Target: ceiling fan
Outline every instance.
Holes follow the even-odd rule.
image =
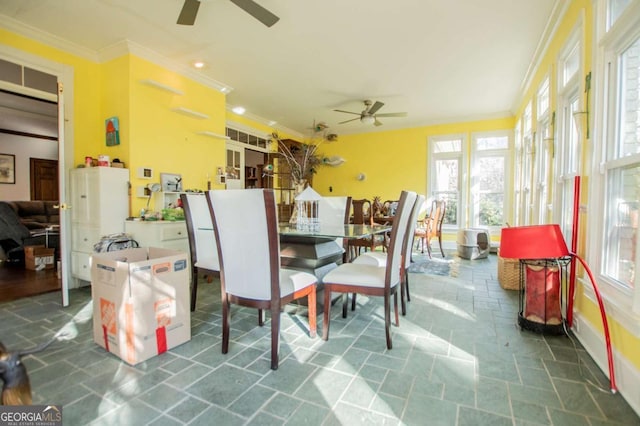
[[[268,27],[272,26],[280,19],[278,17],[252,0],[229,0],[233,3],[248,13]],[[196,17],[201,1],[199,0],[185,0],[184,4],[177,21],[177,24],[184,25],[194,25]]]
[[[404,117],[408,114],[405,112],[387,113],[377,114],[377,112],[385,104],[377,100],[374,104],[371,100],[364,100],[365,109],[360,113],[336,109],[333,111],[357,115],[360,117],[340,122],[339,124],[342,124],[357,120],[359,119],[363,124],[373,124],[377,126],[384,124],[378,120],[378,117]]]

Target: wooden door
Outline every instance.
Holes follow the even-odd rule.
[[[30,158],[30,184],[31,200],[40,200],[59,201],[58,160],[51,160],[34,158]]]

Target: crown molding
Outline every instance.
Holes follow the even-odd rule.
[[[289,128],[278,123],[255,114],[249,112],[245,112],[242,116],[248,119],[272,128],[272,129],[281,131],[282,132],[301,139],[305,137],[303,134],[298,131]],[[245,125],[240,124],[231,120],[227,119],[227,124],[239,130],[243,130],[243,127],[252,130],[246,133],[252,133],[257,134],[261,132]],[[226,108],[227,112],[236,115],[232,110],[238,105],[232,105],[227,103]]]
[[[81,46],[77,44],[34,27],[25,24],[6,15],[0,14],[0,28],[18,35],[49,46],[94,62],[98,62],[98,54],[94,51]]]
[[[570,5],[571,0],[558,0],[556,2],[537,45],[524,78],[520,86],[519,95],[512,106],[512,113],[515,114],[522,103],[525,95],[529,89],[538,70],[540,69],[541,63],[548,51],[551,42],[556,34],[559,27]]]
[[[233,91],[232,87],[212,78],[205,76],[188,66],[177,63],[161,55],[156,52],[130,40],[122,40],[98,51],[99,62],[105,62],[111,60],[126,54],[130,54],[146,60],[166,69],[186,77],[203,85],[214,89],[224,94],[227,94]]]

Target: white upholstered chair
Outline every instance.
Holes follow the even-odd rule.
[[[259,309],[259,324],[262,325],[262,310],[267,309],[271,312],[271,368],[275,370],[278,366],[278,358],[280,319],[281,307],[296,299],[308,297],[309,337],[316,337],[316,277],[308,273],[280,268],[280,248],[275,198],[273,189],[212,190],[206,193],[212,217],[220,262],[220,270],[222,309],[222,353],[228,353],[230,329],[230,303]]]
[[[319,203],[318,209],[321,226],[342,226],[349,223],[349,219],[351,206],[351,197],[347,196],[332,196],[330,197],[322,197]],[[339,238],[335,241],[345,250],[343,258],[343,261],[346,261],[347,255],[347,248],[343,239]]]
[[[404,243],[403,260],[404,270],[401,271],[403,275],[401,291],[401,306],[402,314],[406,315],[406,308],[405,295],[406,301],[410,301],[409,280],[408,269],[411,263],[411,256],[413,245],[413,238],[417,223],[418,214],[425,200],[425,195],[418,195],[413,207],[407,226]],[[386,267],[387,259],[388,255],[387,252],[365,252],[353,261],[353,263],[360,264],[366,264],[375,265],[379,267]]]
[[[323,277],[324,290],[324,304],[323,339],[327,341],[329,333],[331,301],[331,293],[336,292],[345,294],[352,293],[364,294],[371,296],[380,296],[384,298],[384,306],[385,328],[387,348],[392,349],[392,343],[390,329],[391,320],[390,303],[390,297],[394,296],[395,323],[399,326],[399,321],[397,301],[397,290],[401,283],[402,253],[405,248],[405,236],[408,224],[417,196],[415,192],[402,191],[400,198],[398,208],[392,227],[385,269],[371,264],[345,263],[332,270]]]
[[[184,193],[180,195],[184,211],[191,256],[192,273],[191,278],[191,311],[195,310],[196,304],[198,277],[198,272],[204,273],[207,277],[214,276],[218,276],[220,268],[215,240],[212,233],[213,225],[211,216],[206,198],[203,194],[191,193]]]

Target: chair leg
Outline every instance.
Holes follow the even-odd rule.
[[[277,370],[279,362],[278,355],[279,339],[280,317],[280,307],[273,303],[270,310],[271,314],[271,370]]]
[[[406,275],[406,270],[403,269],[401,273],[400,288],[401,299],[401,303],[402,315],[406,315],[406,306],[405,297],[406,291],[405,280],[404,275]]]
[[[426,243],[425,243],[427,247],[428,255],[429,258],[432,258],[431,252],[431,248],[430,241],[428,240],[426,240]]]
[[[261,328],[264,324],[264,314],[262,309],[258,309],[258,324]]]
[[[390,331],[390,295],[385,293],[384,298],[385,321],[386,344],[388,349],[392,349],[392,343]]]
[[[191,307],[190,305],[191,312],[195,311],[196,306],[197,288],[198,277],[197,273],[198,271],[196,267],[194,267],[192,271],[191,295]]]
[[[222,353],[224,354],[228,353],[229,346],[230,320],[230,309],[226,294],[223,294],[222,307],[222,332],[223,336],[222,339]]]
[[[395,319],[395,323],[396,327],[399,327],[399,321],[398,302],[398,294],[396,291],[394,294],[394,307]]]
[[[352,296],[352,303],[351,310],[354,311],[355,311],[356,305],[356,293],[353,293]]]
[[[315,287],[309,294],[307,298],[308,306],[309,327],[310,331],[310,337],[315,339],[317,332],[317,315],[316,308],[317,310],[316,299],[316,291]]]
[[[325,283],[324,294],[324,300],[323,323],[323,340],[328,340],[329,332],[330,313],[331,301],[331,292],[329,288],[328,289]]]
[[[407,301],[410,302],[410,298],[409,281],[409,274],[408,267],[405,271],[405,281],[406,293]]]
[[[438,237],[439,245],[443,259],[445,256],[445,254],[443,250],[442,243],[442,237],[440,234]]]

